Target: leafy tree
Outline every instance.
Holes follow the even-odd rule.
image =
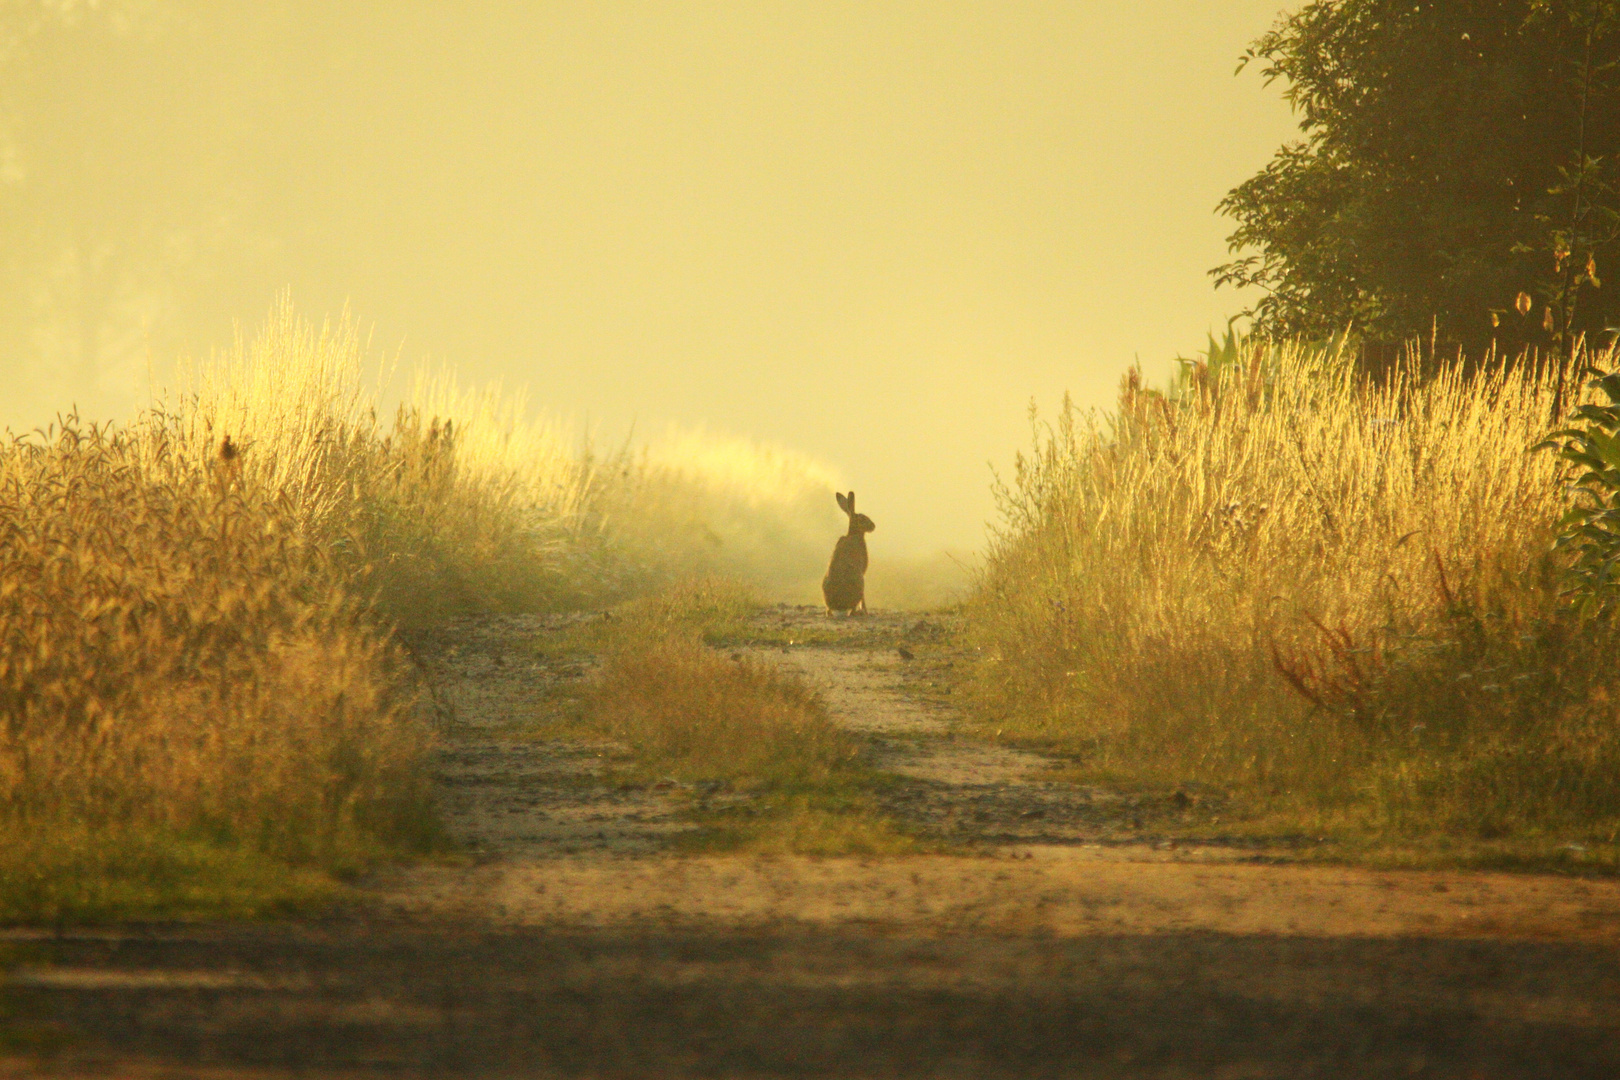
[[[1305,138],[1281,148],[1265,169],[1230,192],[1218,207],[1238,222],[1228,242],[1236,259],[1211,271],[1218,284],[1259,286],[1266,294],[1251,311],[1261,332],[1324,336],[1353,324],[1372,342],[1394,343],[1437,330],[1446,345],[1567,346],[1620,320],[1620,295],[1603,281],[1620,270],[1620,0],[1315,0],[1280,21],[1245,53],[1243,65],[1258,61],[1266,81],[1284,80]]]

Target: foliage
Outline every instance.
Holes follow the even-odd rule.
[[[1593,616],[1611,613],[1620,594],[1620,373],[1592,369],[1591,390],[1601,392],[1607,402],[1589,402],[1574,409],[1576,424],[1553,432],[1539,448],[1552,450],[1577,472],[1571,486],[1578,502],[1560,519],[1557,547],[1570,555],[1568,595],[1582,615]]]
[[[1548,833],[1607,841],[1620,816],[1620,676],[1612,665],[1613,632],[1579,627],[1559,596],[1553,525],[1561,510],[1559,461],[1526,451],[1544,435],[1557,375],[1532,365],[1423,371],[1411,355],[1376,383],[1359,376],[1345,353],[1248,340],[1236,361],[1208,365],[1171,397],[1145,389],[1133,372],[1111,417],[1065,409],[998,491],[1003,523],[967,612],[977,658],[963,685],[992,725],[1075,756],[1088,777],[1233,793],[1250,811],[1283,814],[1295,829],[1352,828],[1407,836],[1522,837]]]
[[[1326,336],[1353,324],[1376,341],[1396,342],[1437,332],[1446,342],[1480,350],[1496,339],[1509,353],[1524,345],[1570,344],[1579,335],[1593,336],[1620,317],[1598,271],[1620,262],[1620,197],[1620,6],[1612,0],[1469,0],[1441,3],[1402,0],[1313,0],[1256,41],[1243,60],[1261,63],[1266,81],[1284,80],[1305,139],[1282,147],[1265,169],[1230,192],[1219,207],[1238,222],[1229,246],[1242,256],[1212,271],[1218,283],[1260,287],[1266,294],[1252,310],[1260,330],[1277,335]]]

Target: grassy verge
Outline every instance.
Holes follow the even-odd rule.
[[[746,621],[761,606],[746,589],[713,579],[682,585],[617,609],[614,619],[590,630],[603,661],[582,705],[585,724],[628,747],[633,755],[632,776],[644,780],[667,778],[699,787],[725,801],[728,795],[746,795],[728,808],[697,812],[706,829],[697,842],[700,847],[819,854],[874,854],[909,850],[913,844],[872,808],[870,791],[883,780],[862,764],[860,742],[831,723],[821,697],[793,673],[730,646],[756,642],[758,635]]]
[[[461,389],[447,372],[418,378],[390,423],[377,416],[382,380],[368,386],[361,338],[352,323],[313,327],[282,303],[258,336],[191,370],[177,394],[113,430],[75,422],[0,446],[0,838],[0,920],[16,922],[245,913],[325,901],[356,868],[379,859],[410,857],[440,845],[424,765],[431,745],[393,632],[460,614],[596,607],[649,591],[692,569],[718,566],[782,588],[814,589],[783,577],[832,534],[831,483],[816,463],[763,446],[694,434],[657,453],[596,458],[557,424],[530,419],[521,395]]]
[[[0,534],[0,807],[0,914],[10,922],[166,913],[187,916],[317,895],[309,875],[338,875],[374,858],[429,848],[436,835],[422,763],[430,738],[417,721],[406,670],[333,559],[301,528],[294,506],[245,481],[228,451],[199,462],[162,426],[121,433],[79,428],[70,422],[49,440],[0,447],[0,501],[7,527]]]
[[[1086,416],[1068,407],[1053,428],[1042,428],[1000,496],[1005,521],[966,615],[975,661],[961,672],[961,687],[993,731],[1069,756],[1077,776],[1163,794],[1183,792],[1187,829],[1329,840],[1324,848],[1369,861],[1615,867],[1620,823],[1620,679],[1613,627],[1576,619],[1560,599],[1551,539],[1566,497],[1557,460],[1528,450],[1547,432],[1554,389],[1550,375],[1529,365],[1418,373],[1411,366],[1374,385],[1328,352],[1255,343],[1227,363],[1199,368],[1172,394],[1155,394],[1129,378],[1113,416]]]
[[[433,742],[416,701],[418,689],[392,630],[462,612],[529,610],[599,599],[616,588],[590,509],[594,471],[551,426],[526,422],[511,401],[460,392],[447,377],[420,381],[390,428],[379,423],[353,325],[310,327],[283,305],[256,339],[192,371],[183,393],[116,428],[85,427],[71,417],[50,431],[0,445],[0,837],[0,919],[12,922],[245,915],[331,901],[345,878],[375,861],[414,856],[441,846],[425,764]]]

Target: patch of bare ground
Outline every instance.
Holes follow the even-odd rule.
[[[567,703],[591,672],[574,617],[478,619],[451,624],[411,642],[436,688],[443,740],[439,777],[450,828],[474,858],[379,875],[361,908],[324,922],[277,926],[125,928],[89,934],[14,929],[0,941],[0,1076],[1048,1077],[1616,1077],[1620,1064],[1620,883],[1540,875],[1383,871],[1280,861],[1230,843],[1169,844],[1153,823],[1176,809],[1062,781],[1045,757],[967,736],[940,675],[953,656],[941,618],[893,615],[831,620],[810,609],[766,609],[721,648],[791,665],[822,690],[834,720],[864,740],[879,810],[920,842],[923,855],[850,858],[685,853],[709,806],[750,795],[664,783],[626,785],[619,748],[566,722]]]
[[[611,765],[625,756],[624,748],[570,728],[550,731],[548,704],[569,701],[592,671],[594,658],[577,650],[548,651],[544,645],[600,614],[569,614],[458,619],[439,628],[413,633],[408,641],[431,687],[441,742],[435,774],[441,812],[451,835],[464,851],[478,859],[521,860],[593,853],[644,854],[662,850],[671,837],[694,829],[673,784],[642,786],[616,782]]]

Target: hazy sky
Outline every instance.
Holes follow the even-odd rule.
[[[1206,270],[1227,257],[1215,203],[1296,131],[1279,89],[1233,72],[1239,53],[1275,19],[1281,0],[698,3],[368,3],[214,4],[108,0],[72,25],[14,29],[3,74],[0,239],[7,277],[0,345],[0,423],[31,426],[76,400],[98,415],[125,414],[172,357],[229,342],[233,322],[256,325],[281,287],[312,317],[350,307],[390,352],[451,363],[465,380],[527,384],[537,405],[592,423],[604,443],[678,423],[775,440],[829,462],[881,527],[872,542],[909,550],[977,546],[991,508],[987,460],[1005,465],[1027,441],[1027,402],[1051,409],[1064,392],[1104,405],[1135,355],[1156,373],[1245,305],[1243,296],[1213,290]]]

